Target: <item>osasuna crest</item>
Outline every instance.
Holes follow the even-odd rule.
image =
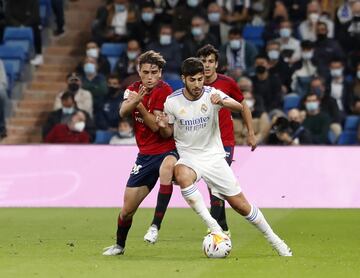
[[[204,114],[207,112],[208,108],[206,105],[207,104],[202,104],[201,108],[201,112]]]

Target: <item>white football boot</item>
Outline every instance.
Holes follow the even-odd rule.
[[[155,244],[157,241],[159,232],[157,227],[155,225],[151,225],[148,230],[144,237],[144,241],[148,242],[152,244]]]
[[[275,240],[271,240],[270,242],[272,246],[277,252],[279,256],[284,256],[289,257],[293,255],[291,250],[283,240],[281,240],[277,235]]]
[[[117,244],[104,248],[105,251],[103,253],[104,256],[108,256],[123,255],[124,253],[125,248],[124,250],[124,248]]]

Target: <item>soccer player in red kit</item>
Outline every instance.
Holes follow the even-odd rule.
[[[213,87],[223,92],[242,104],[244,108],[241,113],[248,131],[248,145],[251,146],[251,150],[254,151],[256,147],[256,140],[252,125],[252,117],[251,112],[246,103],[242,94],[235,81],[231,78],[222,74],[217,73],[216,70],[218,66],[218,60],[219,56],[218,51],[214,46],[208,44],[198,50],[197,57],[201,59],[204,65],[205,72],[205,80],[204,85]],[[227,164],[231,165],[233,157],[235,144],[234,131],[231,113],[231,111],[223,107],[219,112],[219,123],[222,141],[226,155]],[[225,205],[223,200],[215,196],[210,193],[210,199],[211,207],[210,212],[213,218],[215,218],[221,227],[225,232],[229,230],[226,219],[225,210]]]
[[[160,79],[165,62],[163,58],[160,54],[153,51],[148,51],[139,56],[138,63],[138,70],[141,81],[136,82],[129,86],[124,94],[125,101],[121,104],[120,113],[121,117],[132,115],[136,140],[139,149],[139,153],[127,183],[124,196],[124,202],[118,218],[117,239],[115,245],[106,248],[103,255],[121,255],[124,253],[126,238],[132,223],[133,216],[141,203],[150,192],[155,185],[160,175],[160,188],[158,196],[158,203],[153,222],[160,230],[160,225],[172,193],[172,181],[173,167],[178,158],[173,138],[164,139],[160,135],[158,126],[156,122],[156,116],[163,111],[165,99],[172,93],[171,87]]]

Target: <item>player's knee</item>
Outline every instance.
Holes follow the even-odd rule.
[[[129,220],[133,217],[134,213],[134,211],[131,211],[125,208],[124,207],[121,211],[120,215],[121,217],[121,219],[125,220]]]
[[[182,187],[187,186],[193,183],[193,182],[189,174],[186,173],[188,172],[185,166],[181,165],[177,165],[175,168],[174,173],[175,179],[177,183],[178,184]]]

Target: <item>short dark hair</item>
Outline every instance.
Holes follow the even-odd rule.
[[[120,77],[116,74],[113,73],[107,76],[107,80],[113,79],[117,79],[119,82],[120,84],[121,82]]]
[[[266,59],[264,60],[269,61],[269,59],[267,55],[265,54],[258,54],[255,58],[255,60],[260,59]]]
[[[228,33],[228,35],[238,35],[242,36],[242,32],[243,32],[242,28],[238,27],[234,27],[230,29]]]
[[[329,64],[334,63],[342,63],[340,64],[344,65],[344,61],[342,59],[338,57],[333,57],[335,58],[332,58]]]
[[[327,26],[326,22],[322,21],[318,21],[317,23],[317,27],[318,26],[322,25],[325,26],[327,31],[328,31],[328,24]]]
[[[199,73],[204,73],[204,66],[202,62],[199,58],[191,57],[183,61],[181,68],[182,75],[183,75],[186,77],[195,75]]]
[[[306,95],[304,99],[305,102],[308,98],[309,97],[314,96],[318,99],[316,100],[320,100],[320,97],[314,92],[310,92],[307,94]]]
[[[64,101],[70,99],[74,101],[75,102],[74,94],[68,91],[64,92],[61,96],[61,101]]]
[[[140,67],[144,64],[151,64],[156,65],[161,69],[165,66],[166,62],[160,53],[151,50],[144,53],[139,56],[138,61],[139,67]]]
[[[210,54],[214,54],[216,62],[217,60],[218,62],[219,52],[213,45],[209,44],[208,44],[204,46],[197,51],[197,57],[206,57],[212,55]]]
[[[305,40],[301,42],[301,48],[304,49],[313,49],[314,47],[314,43],[312,41],[308,40]]]

